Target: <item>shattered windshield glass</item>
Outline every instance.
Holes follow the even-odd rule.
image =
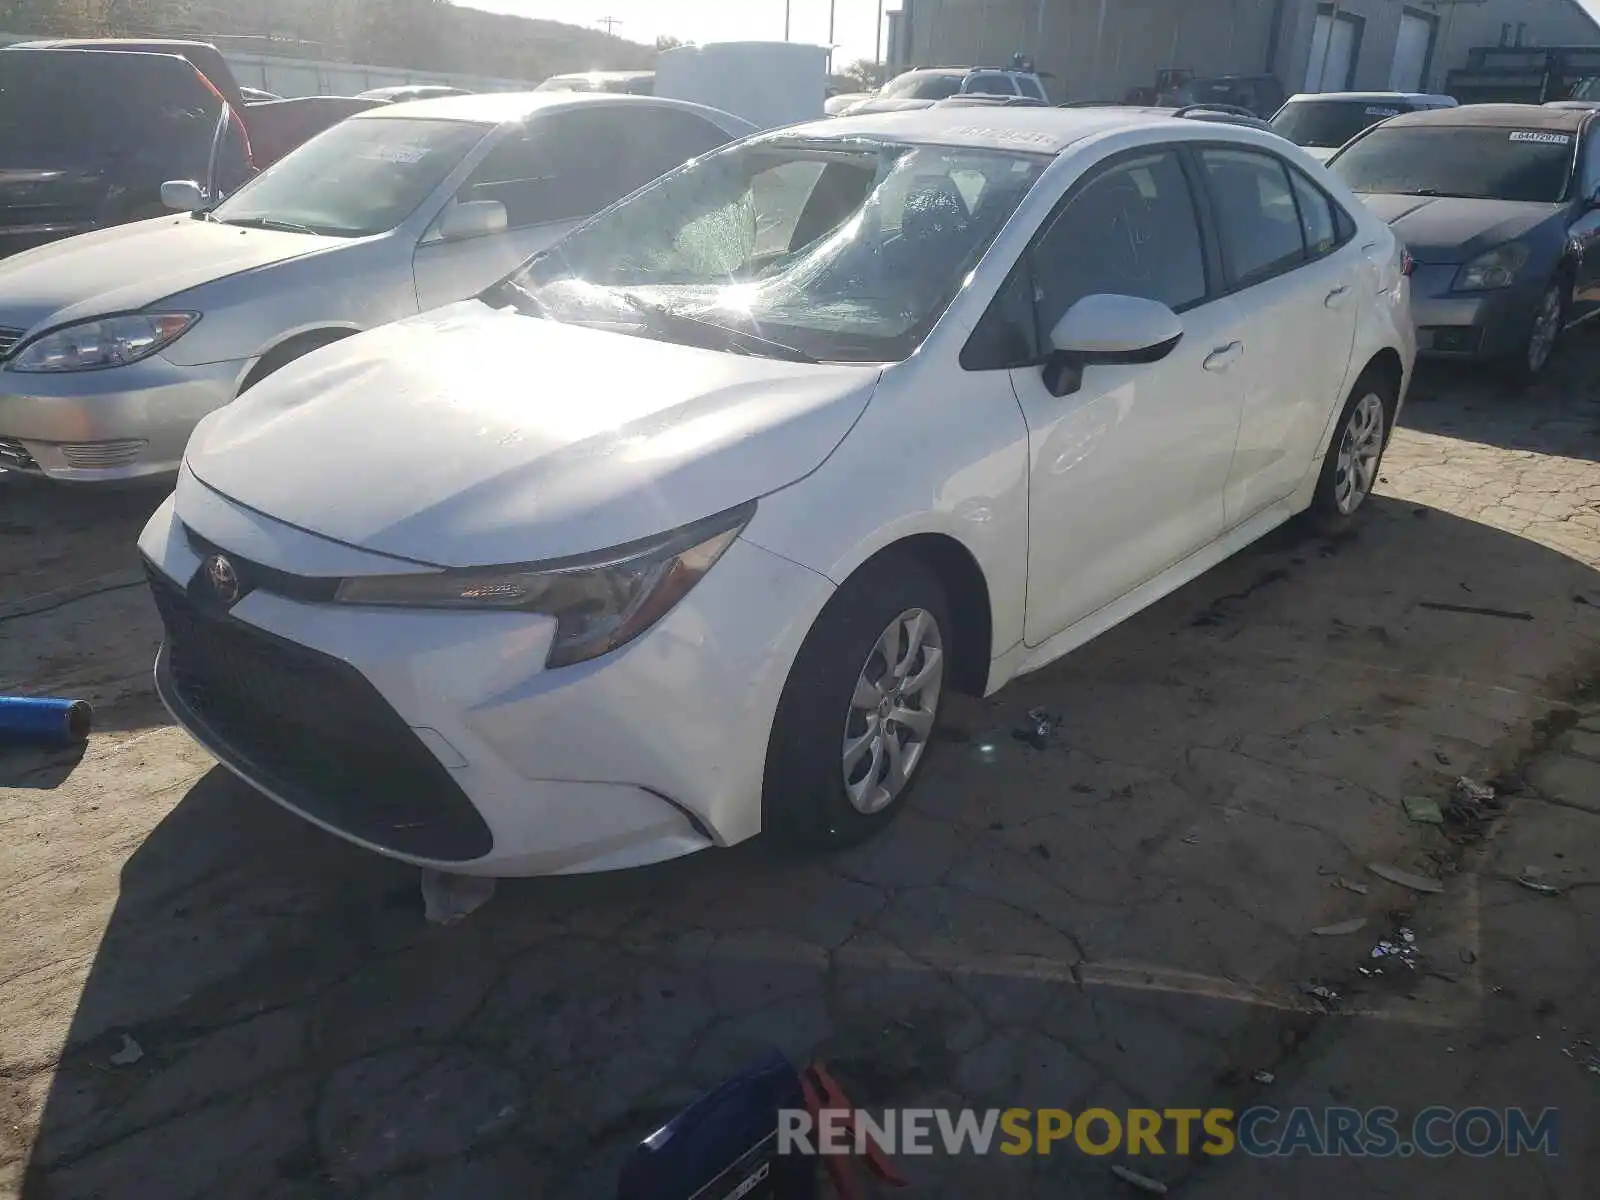
[[[491,297],[547,319],[595,324],[640,336],[800,360],[889,361],[906,357],[919,345],[1048,162],[1044,157],[1014,152],[837,140],[763,139],[700,158],[590,222],[506,281]]]

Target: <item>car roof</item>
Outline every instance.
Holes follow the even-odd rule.
[[[1578,132],[1593,114],[1584,110],[1560,109],[1528,104],[1471,104],[1450,108],[1420,110],[1393,117],[1384,123],[1384,128],[1419,126],[1450,127],[1474,127]]]
[[[358,115],[359,119],[386,119],[401,117],[459,121],[495,125],[522,120],[545,111],[589,105],[640,105],[678,108],[705,113],[717,112],[704,106],[665,98],[608,93],[548,91],[490,93],[433,98],[396,103]]]
[[[1054,155],[1080,140],[1115,129],[1158,124],[1189,125],[1185,119],[1171,117],[1172,110],[1143,109],[1120,106],[1070,109],[1020,106],[930,107],[909,110],[850,114],[784,128],[782,136],[832,139],[858,137],[921,144],[1012,150]]]
[[[1383,91],[1346,91],[1339,92],[1302,93],[1291,96],[1288,102],[1307,101],[1369,102],[1374,103],[1389,102],[1426,103],[1448,107],[1456,107],[1457,103],[1453,97],[1441,94]]]

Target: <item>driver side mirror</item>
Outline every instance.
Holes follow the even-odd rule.
[[[1060,318],[1050,335],[1051,350],[1044,366],[1044,384],[1053,396],[1068,396],[1081,389],[1084,369],[1097,365],[1137,365],[1158,362],[1170,354],[1184,336],[1180,319],[1166,304],[1126,295],[1096,294],[1081,298]]]
[[[180,212],[196,212],[206,205],[206,197],[204,191],[198,182],[191,180],[176,180],[162,183],[160,189],[161,202],[165,207]]]
[[[438,222],[437,229],[440,240],[457,241],[503,233],[508,229],[508,215],[505,205],[498,201],[469,201],[454,203],[447,207]]]

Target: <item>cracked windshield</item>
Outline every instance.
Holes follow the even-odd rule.
[[[692,164],[580,230],[511,280],[507,296],[530,311],[556,320],[617,322],[618,312],[635,316],[641,336],[743,347],[752,353],[842,361],[903,359],[914,350],[1043,169],[1044,159],[1016,154],[925,146],[788,144],[780,140],[737,147]]]

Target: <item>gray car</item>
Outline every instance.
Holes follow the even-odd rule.
[[[753,130],[738,117],[700,106],[657,98],[549,92],[456,97],[374,108],[326,130],[213,207],[191,181],[172,181],[161,190],[169,206],[195,209],[60,241],[0,262],[0,469],[89,484],[174,472],[195,423],[283,365],[348,335],[479,293],[586,218],[673,168]]]
[[[1600,138],[1592,111],[1497,103],[1398,115],[1360,135],[1330,161],[1329,168],[1395,229],[1413,258],[1412,303],[1421,354],[1439,358],[1494,362],[1526,381],[1544,371],[1563,329],[1600,311]]]

